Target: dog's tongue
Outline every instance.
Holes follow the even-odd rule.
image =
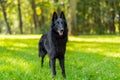
[[[58,31],[59,35],[62,36],[63,35],[63,31]]]

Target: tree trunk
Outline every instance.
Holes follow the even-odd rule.
[[[96,33],[99,34],[103,34],[104,32],[103,26],[101,22],[101,15],[100,4],[100,0],[96,1],[95,2],[96,6],[95,10],[96,14],[95,12],[95,16],[94,20],[95,18],[95,23],[93,24],[96,24]]]
[[[45,22],[44,10],[42,6],[41,7],[41,18],[42,19],[38,20],[39,24],[39,27],[43,27],[42,26]]]
[[[119,34],[120,32],[120,9],[119,11]]]
[[[36,8],[35,4],[35,0],[31,0],[31,4],[33,12],[33,16],[34,24],[35,31],[37,29],[38,25],[38,21],[35,8]]]
[[[1,26],[0,28],[0,34],[2,31]]]
[[[115,18],[115,13],[114,2],[111,2],[110,4],[112,9],[111,14],[110,27],[110,34],[114,34],[115,32],[115,24],[114,26],[115,22],[114,20]]]
[[[1,3],[2,10],[4,18],[6,24],[7,30],[9,34],[12,34],[11,29],[11,28],[7,19],[7,15],[4,4]]]
[[[110,31],[113,35],[115,32],[115,24],[114,26],[115,22],[114,23],[115,16],[115,11],[112,11],[111,13],[112,17],[111,22]]]
[[[77,25],[76,14],[76,0],[70,0],[70,11],[71,21],[70,19],[71,23],[70,21],[71,25],[71,29],[70,27],[71,31],[70,30],[69,34],[73,33],[71,34],[77,34],[75,33],[77,29]]]
[[[18,0],[18,10],[19,22],[20,33],[23,34],[23,26],[21,25],[23,25],[21,12],[21,7],[20,0]]]

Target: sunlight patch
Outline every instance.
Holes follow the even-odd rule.
[[[98,37],[94,38],[96,37],[92,38],[86,37],[88,38],[84,37],[80,36],[82,37],[76,37],[70,36],[69,39],[69,41],[75,41],[88,42],[107,42],[120,43],[119,37],[111,38],[113,37],[109,38],[104,37],[106,38],[102,38],[100,37],[101,38]]]
[[[67,47],[67,50],[71,50],[71,51],[75,49],[71,47]]]
[[[12,70],[16,69],[20,69],[24,71],[27,71],[25,70],[29,71],[30,69],[30,65],[25,61],[19,58],[20,59],[16,58],[18,59],[14,58],[10,58],[10,57],[5,58],[7,57],[4,58],[3,56],[2,60],[5,61],[5,64],[7,65],[2,66],[3,68],[1,69],[9,69],[10,68]],[[4,59],[5,59],[6,60],[4,60]]]
[[[21,43],[17,43],[12,46],[14,46],[25,47],[29,46],[28,45]]]
[[[79,38],[71,36],[70,38],[69,36],[69,40],[72,41],[81,41],[81,38]]]
[[[22,48],[15,47],[17,48],[13,47],[8,48],[6,49],[13,50],[20,50]]]
[[[3,39],[38,39],[42,36],[40,35],[0,35],[0,38]]]
[[[120,57],[120,53],[112,53],[114,52],[105,54],[106,56],[111,57]]]
[[[87,48],[86,50],[94,53],[99,53],[97,52],[101,53],[99,54],[104,53],[104,50],[99,48]]]

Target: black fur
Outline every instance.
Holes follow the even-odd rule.
[[[41,66],[43,66],[44,58],[47,53],[48,53],[48,54],[50,58],[50,66],[52,70],[53,78],[56,74],[56,70],[55,67],[56,59],[58,59],[60,63],[60,66],[62,70],[62,74],[64,78],[66,77],[65,70],[64,62],[65,58],[66,45],[68,38],[68,31],[66,19],[63,12],[61,12],[59,19],[56,12],[54,12],[53,15],[52,20],[51,27],[50,31],[45,34],[43,34],[39,42],[39,55],[41,58]]]

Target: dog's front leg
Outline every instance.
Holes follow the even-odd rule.
[[[50,60],[52,72],[53,78],[54,78],[56,74],[55,63],[56,59],[55,58],[51,58]]]
[[[65,70],[64,61],[64,57],[60,58],[59,57],[60,65],[62,70],[62,74],[65,79],[66,77]]]

